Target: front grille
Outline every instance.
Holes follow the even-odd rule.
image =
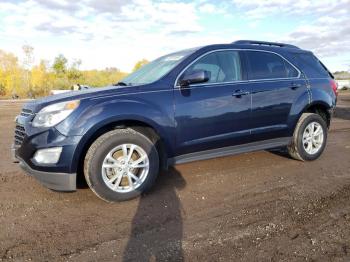
[[[30,121],[34,116],[34,114],[32,110],[23,108],[19,116],[17,116],[16,121],[16,125],[14,135],[14,143],[15,147],[20,147],[25,139],[26,133],[24,126],[17,121],[17,118],[22,118],[22,121],[25,117],[27,119],[24,121]]]
[[[22,109],[21,114],[23,116],[27,117],[33,115],[33,114],[32,110],[26,109]]]
[[[15,146],[17,146],[17,147],[22,145],[25,135],[25,128],[22,126],[17,124],[15,128],[15,133],[14,137],[15,141],[13,142],[15,142]]]

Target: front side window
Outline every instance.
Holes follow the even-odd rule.
[[[246,55],[249,67],[248,76],[249,80],[270,79],[286,78],[297,77],[299,72],[290,64],[278,55],[271,53],[267,52],[253,51],[247,51]]]
[[[204,56],[190,66],[182,75],[182,76],[190,74],[195,71],[200,70],[206,70],[209,74],[209,80],[205,83],[218,83],[238,81],[242,79],[241,72],[240,59],[239,55],[237,51],[217,51]]]

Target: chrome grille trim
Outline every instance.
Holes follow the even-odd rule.
[[[22,109],[21,113],[19,113],[23,116],[27,117],[33,115],[33,111],[28,109]]]
[[[25,128],[21,125],[17,124],[15,128],[14,141],[15,146],[17,147],[21,146],[24,140],[25,134]]]

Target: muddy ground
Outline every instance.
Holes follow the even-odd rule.
[[[329,261],[350,261],[350,93],[342,93],[339,98],[337,112],[332,124],[327,147],[321,158],[317,161],[305,163],[290,159],[282,151],[264,151],[191,163],[177,166],[161,176],[152,192],[141,198],[122,203],[110,204],[101,201],[87,188],[71,193],[59,193],[48,190],[32,178],[24,174],[16,164],[11,163],[9,147],[12,141],[15,114],[19,114],[21,102],[0,102],[0,261],[137,261],[182,261],[302,261],[306,260]]]

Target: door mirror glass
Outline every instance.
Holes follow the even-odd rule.
[[[186,87],[192,84],[200,83],[204,83],[208,81],[209,81],[210,77],[210,72],[209,72],[205,70],[194,70],[190,72],[185,72],[185,73],[179,82],[181,88],[182,87]]]

